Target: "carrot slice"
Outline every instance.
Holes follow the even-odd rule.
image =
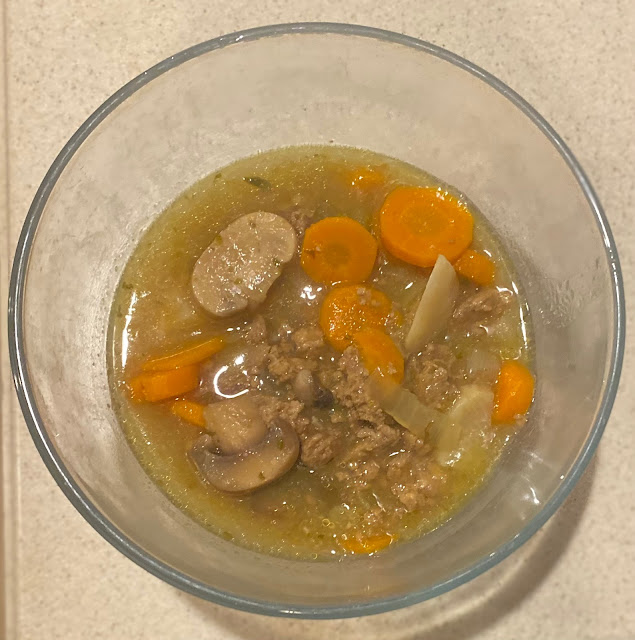
[[[502,365],[494,390],[494,408],[492,418],[493,424],[510,423],[527,412],[533,399],[534,389],[534,377],[526,366],[516,360],[506,360]]]
[[[175,400],[170,406],[170,411],[175,415],[192,424],[202,428],[206,427],[206,422],[204,414],[205,405],[198,403],[181,399],[182,400]]]
[[[440,189],[402,186],[395,189],[387,197],[379,214],[381,239],[389,252],[396,257],[412,264],[424,267],[432,267],[439,255],[443,255],[452,263],[471,245],[473,230],[473,218],[466,206],[449,193]]]
[[[340,543],[345,550],[357,554],[369,554],[377,552],[389,546],[397,537],[390,534],[379,534],[374,536],[364,537],[357,536],[345,539],[340,539]]]
[[[378,372],[381,376],[389,378],[399,385],[402,381],[404,376],[404,359],[399,349],[390,336],[383,331],[375,328],[366,328],[354,335],[353,341],[359,350],[362,360],[369,373]]]
[[[170,354],[151,359],[142,365],[142,370],[146,372],[161,371],[166,371],[193,364],[199,363],[209,358],[223,348],[225,343],[222,337],[218,336],[203,341],[194,343]]]
[[[362,190],[369,190],[379,186],[386,182],[386,177],[381,169],[361,166],[347,172],[345,176],[347,182],[352,186]]]
[[[328,217],[312,225],[306,230],[302,247],[301,264],[307,274],[315,281],[327,284],[343,283],[347,284],[358,283],[367,279],[372,271],[377,253],[377,243],[369,231],[358,222],[346,217]]]
[[[484,254],[468,249],[462,254],[454,264],[455,271],[459,274],[481,286],[491,285],[494,281],[495,275],[495,264],[489,257]]]
[[[199,367],[196,363],[168,371],[149,372],[141,374],[131,379],[128,384],[133,399],[140,401],[156,402],[190,392],[197,388],[199,383]]]
[[[328,342],[336,349],[342,351],[352,343],[353,336],[366,327],[383,328],[387,323],[392,307],[390,300],[381,292],[370,287],[358,285],[351,285],[334,288],[328,293],[323,302],[320,312],[320,324]]]

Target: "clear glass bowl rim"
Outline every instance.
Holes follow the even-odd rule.
[[[162,61],[127,83],[103,103],[80,127],[58,154],[39,187],[26,217],[17,246],[10,279],[8,313],[9,350],[12,373],[20,405],[32,438],[46,466],[68,499],[97,532],[121,552],[140,566],[168,583],[203,599],[244,611],[266,615],[321,619],[353,617],[380,613],[407,606],[435,597],[471,580],[503,560],[536,533],[561,505],[579,479],[598,446],[616,396],[624,353],[625,337],[625,309],[623,280],[616,246],[609,225],[597,196],[580,165],[565,143],[539,113],[514,91],[494,76],[463,58],[428,42],[385,30],[357,25],[324,22],[280,24],[253,28],[218,37],[193,46]],[[49,196],[64,168],[86,139],[110,113],[139,89],[167,71],[201,55],[241,42],[258,40],[288,34],[331,34],[364,37],[397,44],[435,56],[471,73],[504,96],[530,119],[556,148],[577,180],[594,215],[604,245],[613,283],[614,317],[614,338],[610,354],[610,368],[597,420],[577,460],[552,497],[518,534],[491,554],[445,580],[430,587],[401,596],[350,605],[317,607],[311,606],[290,606],[284,603],[252,600],[214,589],[157,560],[124,535],[103,515],[80,489],[57,454],[38,411],[26,363],[22,322],[25,288],[30,253],[38,226]]]

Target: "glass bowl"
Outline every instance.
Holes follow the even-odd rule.
[[[624,344],[623,288],[615,245],[599,202],[582,170],[560,137],[523,99],[491,75],[452,53],[410,37],[364,27],[329,24],[297,24],[259,28],[210,40],[171,57],[137,77],[109,98],[76,132],[53,163],[33,201],[18,244],[10,285],[9,326],[13,375],[26,422],[45,464],[75,507],[101,535],[132,560],[172,585],[211,601],[256,613],[321,618],[356,616],[399,608],[438,595],[484,572],[520,546],[553,514],[581,475],[598,444],[616,394]],[[378,555],[330,563],[285,560],[251,552],[218,538],[182,514],[146,476],[128,446],[111,408],[106,368],[106,331],[113,294],[126,259],[154,218],[189,185],[233,160],[272,148],[306,143],[347,145],[368,148],[417,165],[468,194],[504,240],[517,269],[533,315],[537,377],[536,401],[530,419],[477,496],[445,525],[421,539]]]

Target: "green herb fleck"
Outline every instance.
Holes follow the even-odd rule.
[[[235,538],[234,537],[231,533],[227,531],[223,531],[222,534],[223,538],[224,538],[229,541],[231,541]]]
[[[281,437],[277,442],[278,448],[279,450],[283,450],[285,447],[284,441]]]
[[[122,286],[122,288],[127,290],[131,290],[135,287],[134,286],[133,284],[124,282],[121,286]]]
[[[271,183],[267,180],[261,177],[255,176],[249,177],[243,177],[244,181],[245,181],[251,185],[261,189],[269,191],[272,187]]]
[[[263,472],[261,470],[258,475],[259,479],[264,480],[265,478],[265,476]]]
[[[223,240],[220,234],[217,234],[214,239],[213,242],[216,244],[221,245],[223,242]]]
[[[215,181],[221,179],[222,177],[222,172],[219,172],[215,174],[214,179]]]
[[[233,283],[237,285],[241,285],[243,283],[243,279],[240,277],[238,277],[234,279]]]

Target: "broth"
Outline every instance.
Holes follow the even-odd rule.
[[[130,380],[148,360],[190,341],[222,335],[227,346],[204,363],[201,388],[183,396],[202,404],[219,401],[218,384],[227,372],[245,377],[245,389],[230,389],[225,396],[258,394],[276,399],[263,408],[282,414],[295,401],[294,382],[277,373],[272,358],[310,358],[314,376],[334,381],[329,393],[349,375],[341,353],[328,343],[303,353],[293,335],[300,328],[319,328],[320,309],[331,286],[314,282],[303,269],[298,253],[287,263],[259,308],[217,318],[203,310],[192,294],[191,274],[200,256],[230,223],[251,212],[266,211],[282,216],[297,228],[300,246],[305,226],[333,216],[348,216],[378,236],[377,214],[386,198],[398,185],[442,187],[466,204],[474,219],[472,249],[489,257],[497,269],[492,292],[513,292],[504,309],[474,323],[455,320],[425,348],[424,355],[408,357],[404,385],[438,412],[448,413],[482,361],[517,361],[531,367],[528,314],[521,291],[501,243],[477,209],[464,196],[416,167],[369,151],[348,148],[307,146],[273,151],[240,160],[193,185],[162,213],[145,233],[128,262],[115,295],[109,330],[109,369],[114,409],[136,457],[153,481],[180,509],[216,534],[257,551],[294,558],[327,559],[353,553],[374,553],[389,544],[411,540],[443,524],[479,487],[523,419],[490,429],[486,438],[448,464],[435,459],[435,445],[416,438],[385,414],[386,429],[350,418],[352,410],[340,405],[337,393],[333,405],[305,407],[289,419],[299,434],[305,458],[311,444],[326,446],[310,429],[337,441],[340,452],[311,466],[300,461],[280,479],[247,495],[227,493],[207,484],[188,453],[206,430],[173,414],[170,401],[141,403],[130,400]],[[401,345],[431,271],[394,258],[381,245],[371,274],[365,283],[389,297],[394,311],[388,333]],[[264,319],[269,362],[259,373],[247,372],[252,346],[245,338],[256,317]],[[461,277],[456,310],[484,289]],[[353,449],[381,432],[387,437],[375,448],[369,445],[351,459]],[[424,381],[432,370],[432,384]]]

